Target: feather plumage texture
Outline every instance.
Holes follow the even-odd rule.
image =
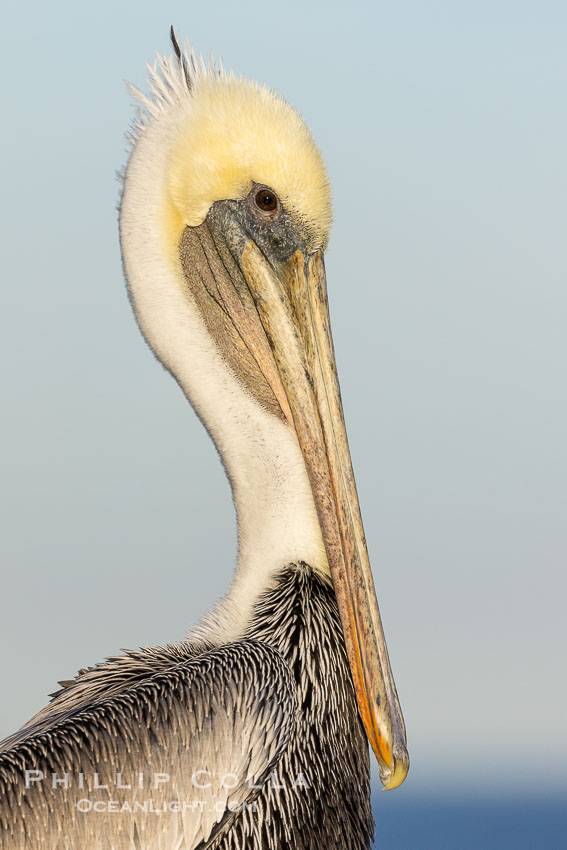
[[[332,205],[330,185],[324,160],[307,126],[299,113],[273,90],[218,67],[199,58],[186,46],[181,58],[158,56],[154,65],[149,67],[149,94],[145,95],[133,85],[129,89],[138,102],[138,113],[128,138],[134,148],[147,131],[156,125],[166,129],[169,146],[167,172],[164,176],[168,199],[164,220],[171,239],[177,249],[182,228],[201,224],[212,204],[218,200],[244,198],[253,182],[267,184],[276,192],[312,251],[326,248],[332,221]]]
[[[216,649],[187,642],[164,648],[151,648],[114,659],[84,672],[55,696],[54,701],[4,747],[0,755],[0,848],[15,850],[99,850],[185,850],[215,848],[222,850],[308,850],[349,848],[360,850],[369,846],[374,826],[369,801],[369,763],[367,742],[359,719],[332,586],[327,580],[303,564],[287,567],[274,589],[266,592],[257,604],[249,628],[241,641]],[[173,801],[191,801],[200,805],[186,812],[108,811],[109,802],[141,804],[151,798],[156,809]],[[105,803],[107,810],[79,812],[76,805],[83,799]],[[46,779],[24,787],[24,770],[42,770]],[[60,780],[69,773],[69,788],[51,786],[51,772]],[[132,784],[131,790],[117,788],[116,771],[121,772],[120,784]],[[155,778],[168,774],[170,778],[154,787]],[[144,786],[136,788],[136,776],[144,776]],[[85,788],[77,787],[82,772]]]

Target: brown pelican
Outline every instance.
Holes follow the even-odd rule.
[[[373,585],[346,436],[329,321],[323,258],[331,224],[331,197],[325,164],[298,112],[270,90],[197,60],[187,48],[182,53],[173,35],[176,57],[159,59],[151,72],[149,96],[138,93],[140,108],[125,176],[120,215],[121,244],[129,294],[138,325],[155,355],[174,376],[215,442],[230,480],[238,519],[238,564],[232,587],[216,608],[179,643],[128,652],[83,670],[56,693],[50,703],[0,747],[1,848],[188,850],[193,848],[309,850],[369,847],[374,831],[370,802],[368,737],[386,789],[400,785],[408,770],[404,724],[390,667]]]

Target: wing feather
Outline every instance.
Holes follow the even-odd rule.
[[[145,664],[137,657],[130,677],[124,664],[118,675],[115,664],[109,666],[108,691],[104,687],[104,667],[85,672],[0,749],[0,849],[5,850],[74,850],[79,847],[99,850],[203,850],[216,844],[245,806],[252,806],[261,786],[285,749],[295,725],[296,687],[290,670],[276,650],[255,641],[242,641],[179,660],[169,654]]]

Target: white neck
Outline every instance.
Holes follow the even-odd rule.
[[[299,445],[292,429],[263,408],[235,377],[210,337],[195,305],[184,295],[179,278],[182,273],[165,254],[162,235],[167,156],[175,128],[172,122],[154,122],[146,126],[138,139],[127,168],[121,210],[121,236],[124,265],[135,314],[143,334],[159,360],[173,374],[204,423],[222,457],[232,487],[238,522],[238,566],[229,594],[191,635],[219,642],[234,640],[243,633],[257,595],[272,585],[279,571],[290,563],[301,560],[328,574],[328,566],[310,485]]]

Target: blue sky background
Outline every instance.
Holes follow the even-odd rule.
[[[180,392],[148,352],[134,323],[123,286],[117,231],[118,171],[126,160],[125,134],[133,113],[123,79],[142,86],[155,51],[167,52],[170,23],[201,52],[222,57],[227,66],[271,85],[302,111],[327,159],[334,192],[335,220],[327,266],[335,342],[355,471],[390,654],[408,729],[412,773],[392,804],[403,811],[403,794],[552,797],[567,790],[565,638],[567,418],[565,367],[567,351],[566,157],[567,6],[561,2],[237,3],[144,2],[7,4],[0,39],[3,74],[2,234],[4,266],[0,328],[3,409],[0,451],[2,504],[0,641],[3,685],[0,736],[10,733],[44,703],[58,681],[122,648],[176,640],[227,587],[235,559],[235,525],[230,493],[214,449]]]

